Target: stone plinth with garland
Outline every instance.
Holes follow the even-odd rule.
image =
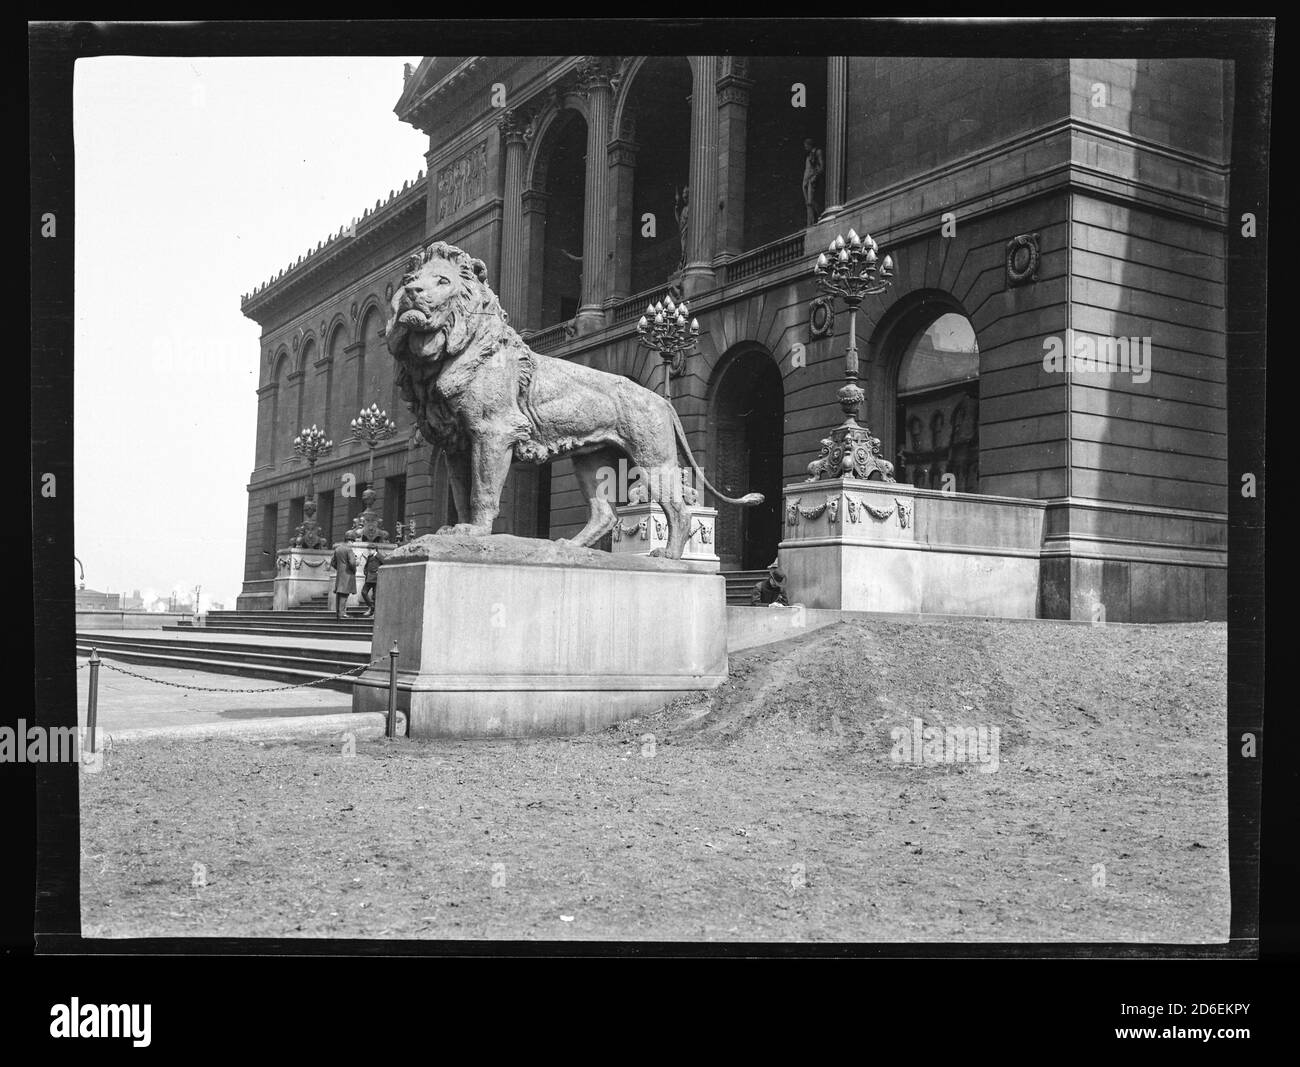
[[[649,555],[658,550],[661,554],[667,545],[667,524],[663,511],[657,503],[647,503],[644,492],[638,492],[635,486],[629,495],[632,502],[616,508],[617,519],[612,533],[611,550],[615,555]],[[717,509],[687,500],[690,532],[682,558],[689,561],[705,564],[715,572],[721,568],[714,541]]]

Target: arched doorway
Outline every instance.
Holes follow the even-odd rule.
[[[895,438],[899,463],[898,480],[918,487],[975,493],[979,491],[979,353],[974,329],[963,313],[930,303],[922,307],[896,331],[902,342],[897,359]]]
[[[756,345],[741,349],[725,360],[716,378],[710,403],[708,471],[715,486],[731,497],[754,491],[764,494],[764,503],[754,507],[738,507],[719,502],[714,543],[724,571],[764,569],[776,556],[781,534],[780,518],[784,424],[784,393],[780,370],[766,351]]]

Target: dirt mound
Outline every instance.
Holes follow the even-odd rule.
[[[1004,750],[1043,741],[1064,749],[1112,740],[1116,735],[1191,733],[1197,714],[1226,710],[1226,626],[1214,623],[1154,626],[1082,626],[1053,623],[961,622],[925,624],[856,619],[731,656],[731,676],[723,687],[614,730],[661,732],[673,743],[709,746],[775,742],[806,744],[836,752],[888,758],[894,729],[911,728],[918,717],[926,727],[998,726]]]

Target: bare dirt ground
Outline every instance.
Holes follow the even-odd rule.
[[[1226,630],[1222,623],[1144,627],[985,623],[848,622],[731,657],[731,682],[717,691],[594,735],[523,742],[360,742],[350,757],[341,743],[141,742],[116,746],[101,773],[82,775],[82,931],[88,936],[251,936],[666,940],[1223,942],[1228,934],[1225,711]],[[914,716],[930,725],[999,727],[1000,763],[991,774],[971,764],[895,763],[890,729],[910,726]]]

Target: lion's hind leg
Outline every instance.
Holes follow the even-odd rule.
[[[610,475],[617,469],[617,456],[605,451],[597,451],[586,454],[574,455],[572,461],[582,495],[587,500],[590,510],[588,522],[577,535],[570,539],[560,539],[579,546],[589,546],[596,543],[612,530],[617,518],[609,497],[610,486],[613,480]],[[607,471],[606,475],[602,478],[602,470]]]
[[[668,539],[663,554],[667,559],[681,559],[690,535],[690,511],[684,502],[681,469],[674,463],[650,468],[647,473],[650,500],[659,504],[665,515],[668,527]]]

